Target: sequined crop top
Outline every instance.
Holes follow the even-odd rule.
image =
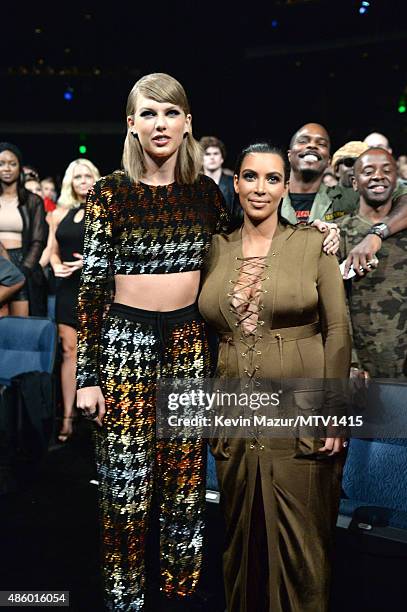
[[[110,302],[114,275],[148,274],[164,274],[200,270],[211,243],[212,235],[228,229],[229,215],[221,193],[214,181],[201,174],[194,184],[173,184],[162,186],[153,186],[142,183],[135,183],[123,172],[115,172],[96,182],[88,195],[85,219],[84,265],[82,270],[78,306],[78,388],[98,385],[98,347],[103,315],[106,304]]]

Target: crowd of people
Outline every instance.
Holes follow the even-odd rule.
[[[188,99],[181,85],[167,74],[152,74],[138,80],[129,95],[122,169],[101,178],[98,168],[88,159],[74,159],[66,169],[60,192],[50,176],[41,180],[34,167],[26,166],[16,144],[0,142],[0,267],[1,315],[47,315],[50,291],[56,293],[55,318],[61,343],[62,418],[58,441],[69,441],[76,411],[93,421],[99,495],[105,604],[109,610],[147,610],[151,607],[145,558],[153,506],[159,513],[161,592],[165,602],[192,597],[198,583],[202,561],[205,489],[205,443],[201,438],[173,441],[156,438],[156,391],[158,378],[235,378],[248,381],[249,389],[260,379],[373,377],[400,378],[407,376],[407,156],[395,159],[387,138],[378,132],[345,144],[332,153],[329,132],[319,123],[309,123],[294,131],[286,154],[268,142],[252,143],[243,149],[233,170],[225,169],[226,151],[223,142],[213,135],[194,140]],[[329,588],[329,559],[347,443],[343,437],[278,439],[259,436],[254,439],[213,439],[210,444],[216,463],[226,527],[224,565],[227,611],[327,611]],[[217,336],[219,345],[214,347],[207,330],[208,324]]]

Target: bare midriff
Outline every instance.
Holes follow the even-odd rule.
[[[160,274],[115,275],[115,302],[136,308],[160,312],[177,310],[195,303],[198,294],[200,281],[200,270],[178,273]]]
[[[5,249],[9,249],[20,248],[22,247],[22,239],[12,239],[8,238],[0,237],[0,240],[3,245]]]

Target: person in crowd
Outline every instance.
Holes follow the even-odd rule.
[[[25,316],[31,315],[44,316],[47,312],[45,279],[39,261],[47,242],[48,228],[45,219],[42,198],[24,188],[22,169],[22,157],[20,151],[14,144],[3,142],[0,146],[0,241],[4,246],[12,263],[24,274],[26,281],[20,290],[12,296],[9,306],[10,314],[14,315]]]
[[[40,181],[40,177],[39,173],[36,168],[35,168],[31,165],[29,165],[25,164],[22,168],[23,175],[24,179],[24,183],[27,180],[32,179],[39,182]]]
[[[226,149],[224,143],[216,137],[212,136],[205,136],[200,139],[200,144],[204,152],[203,159],[203,166],[204,174],[212,178],[219,187],[223,194],[226,203],[231,213],[232,219],[236,219],[236,223],[240,223],[242,219],[242,212],[234,193],[233,180],[233,172],[231,175],[224,172],[223,166],[226,155]]]
[[[24,185],[27,190],[33,193],[34,193],[43,199],[43,194],[41,186],[41,183],[35,179],[29,178],[25,180]]]
[[[407,341],[407,229],[389,237],[383,244],[377,255],[377,260],[371,260],[372,271],[366,276],[349,279],[349,310],[352,324],[354,347],[357,357],[354,367],[372,377],[380,378],[405,376],[406,371]],[[389,214],[393,206],[392,197],[397,181],[397,165],[391,154],[383,148],[370,148],[356,160],[354,168],[355,175],[354,186],[360,199],[358,208],[352,213],[341,220],[341,254],[344,258],[374,224],[381,223]]]
[[[373,132],[365,137],[364,141],[366,145],[370,148],[382,148],[392,154],[392,149],[389,142],[388,138],[384,135],[378,132]]]
[[[338,184],[338,180],[332,166],[328,166],[324,172],[322,181],[325,186],[328,187],[333,187],[337,185]]]
[[[332,222],[345,214],[348,210],[352,210],[356,204],[357,196],[352,189],[347,189],[337,185],[331,188],[325,186],[322,181],[324,173],[330,162],[330,138],[325,128],[321,124],[311,123],[303,126],[293,135],[288,153],[291,169],[290,176],[289,193],[285,196],[282,207],[282,214],[291,224],[302,223],[311,223],[316,219]]]
[[[311,226],[299,224],[289,225],[279,214],[280,203],[287,190],[288,173],[282,152],[267,143],[256,143],[243,150],[237,163],[233,182],[244,212],[243,226],[228,235],[214,236],[199,301],[200,312],[220,336],[217,377],[247,381],[248,392],[258,391],[261,381],[277,381],[283,389],[284,379],[348,379],[350,363],[350,339],[343,284],[336,259],[323,252],[324,236]],[[340,436],[322,439],[302,438],[272,438],[258,431],[254,436],[246,438],[222,437],[212,441],[226,527],[224,562],[225,591],[228,612],[283,612],[326,611],[328,607],[330,564],[329,556],[340,496],[340,485],[346,441]]]
[[[41,186],[43,194],[44,206],[46,212],[52,212],[56,207],[55,203],[57,199],[56,185],[52,177],[47,177],[41,180]]]
[[[48,198],[54,202],[56,202],[57,198],[57,194],[56,185],[54,179],[50,176],[48,176],[42,179],[41,180],[41,187],[43,192],[44,198]]]
[[[407,155],[403,155],[399,156],[397,161],[398,173],[398,183],[402,185],[407,185]]]
[[[169,75],[158,73],[142,77],[130,91],[126,112],[128,126],[123,155],[123,171],[113,173],[96,182],[89,195],[86,208],[84,256],[80,287],[78,315],[78,384],[77,407],[95,422],[95,445],[99,484],[103,568],[106,605],[109,610],[136,611],[154,609],[154,604],[146,600],[146,541],[154,508],[159,515],[161,592],[166,601],[184,599],[194,593],[199,577],[202,558],[205,494],[205,448],[203,440],[156,440],[155,396],[157,377],[204,378],[211,370],[209,346],[205,325],[196,304],[203,260],[210,247],[212,235],[228,225],[229,217],[222,194],[214,181],[201,173],[203,152],[193,136],[189,104],[182,85]],[[106,303],[111,305],[106,315]]]
[[[19,291],[25,283],[25,277],[15,265],[10,262],[7,252],[4,246],[0,242],[0,316],[6,316],[9,314],[8,303],[13,294]]]
[[[58,325],[58,331],[62,347],[61,384],[63,403],[62,427],[58,436],[59,442],[66,442],[72,434],[73,411],[76,398],[76,389],[77,309],[80,276],[83,263],[84,220],[86,196],[91,187],[100,177],[99,171],[90,160],[80,158],[71,162],[67,168],[63,179],[61,192],[58,202],[58,207],[52,214],[51,218],[50,247],[51,251],[50,262],[57,282],[56,287],[55,319]]]
[[[348,188],[353,188],[353,167],[356,160],[363,152],[369,148],[367,144],[361,141],[349,141],[334,153],[331,162],[338,180],[339,185]]]
[[[310,123],[301,127],[292,137],[288,154],[291,167],[289,187],[289,192],[284,199],[281,211],[282,216],[292,224],[314,222],[319,219],[330,223],[355,210],[358,202],[358,196],[353,190],[339,185],[328,189],[322,182],[324,170],[328,166],[330,158],[330,140],[326,129],[319,124]],[[407,228],[407,188],[398,188],[393,195],[394,205],[383,227],[373,226],[370,231],[349,253],[346,261],[345,270],[346,275],[352,265],[358,275],[361,269],[365,272],[369,271],[368,261],[372,260],[381,247],[382,243],[388,236]],[[339,245],[339,236],[330,231],[324,242],[324,248],[329,252],[335,252]]]

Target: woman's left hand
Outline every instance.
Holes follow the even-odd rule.
[[[83,267],[83,257],[81,254],[77,253],[73,253],[73,257],[77,258],[77,261],[64,261],[63,263],[64,265],[69,267],[72,271],[73,272],[79,270]]]
[[[323,250],[325,253],[335,255],[339,249],[340,241],[340,229],[336,223],[331,223],[320,220],[315,220],[311,225],[315,227],[323,233],[328,231],[328,233],[323,243]]]
[[[346,438],[340,437],[333,437],[331,438],[327,438],[323,439],[326,444],[322,447],[317,451],[325,453],[329,456],[340,453],[348,444]]]

